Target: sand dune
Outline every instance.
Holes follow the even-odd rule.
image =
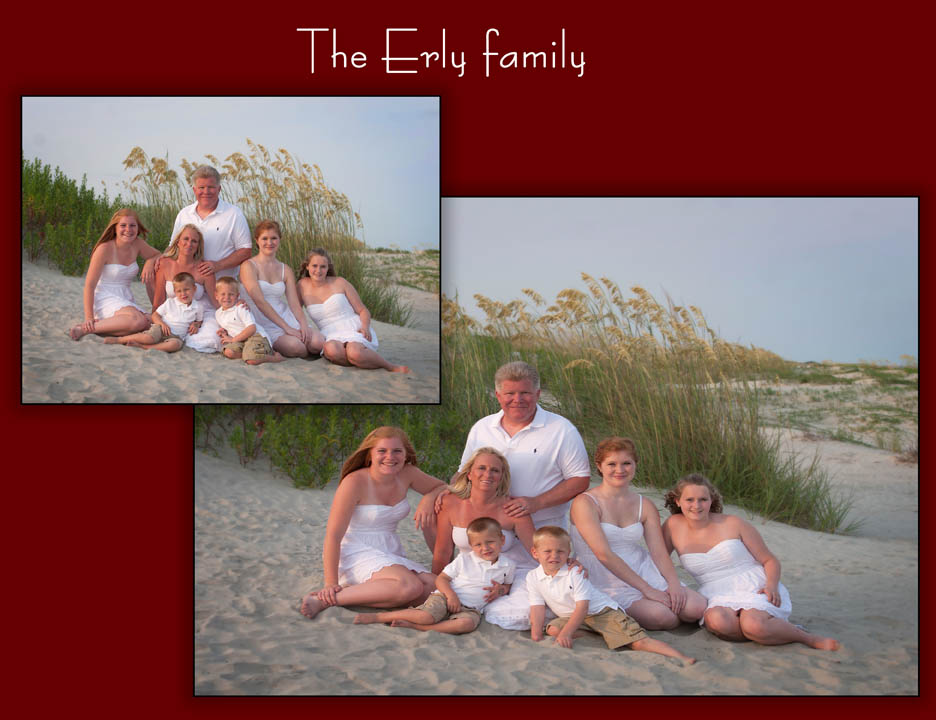
[[[262,461],[243,469],[232,455],[213,456],[195,452],[195,694],[384,694],[401,695],[628,694],[849,695],[914,694],[918,692],[918,615],[917,467],[897,464],[888,452],[828,441],[822,444],[822,462],[841,486],[855,490],[855,516],[868,519],[855,536],[830,535],[751,518],[783,565],[782,578],[793,598],[792,621],[841,640],[844,648],[833,654],[794,645],[771,647],[725,642],[692,625],[653,634],[699,659],[690,668],[651,653],[609,652],[599,638],[580,638],[572,650],[530,641],[528,633],[506,631],[486,623],[469,635],[456,637],[373,625],[354,627],[352,609],[330,607],[311,622],[296,611],[303,590],[322,583],[321,555],[324,530],[333,490],[296,490],[286,477],[271,474]],[[428,564],[432,557],[409,517],[399,525],[407,555]],[[786,442],[803,454],[812,452],[813,445],[791,436]],[[660,492],[645,491],[662,509]],[[728,512],[748,514],[729,505]]]
[[[187,403],[210,402],[261,403],[437,403],[440,399],[439,351],[439,296],[406,288],[405,301],[413,304],[416,327],[400,327],[377,321],[373,323],[380,341],[380,352],[391,361],[410,366],[412,373],[402,374],[337,366],[323,359],[292,359],[282,363],[253,366],[215,354],[202,354],[188,348],[172,355],[101,343],[96,336],[87,336],[77,343],[68,338],[67,329],[81,320],[83,278],[62,276],[58,271],[42,265],[22,262],[23,302],[22,402],[30,403]],[[146,309],[149,305],[141,282],[132,283],[135,300]]]

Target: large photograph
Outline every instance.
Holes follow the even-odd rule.
[[[913,695],[919,684],[917,260],[917,198],[892,198],[445,198],[443,204],[443,404],[431,407],[290,408],[287,412],[240,405],[195,409],[195,694],[432,695]],[[289,666],[290,673],[254,671]]]

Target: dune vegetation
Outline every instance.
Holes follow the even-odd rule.
[[[222,196],[242,209],[251,228],[263,219],[276,219],[284,230],[279,257],[297,273],[308,249],[322,246],[330,252],[338,273],[350,281],[375,319],[404,326],[409,313],[393,286],[366,270],[364,259],[365,245],[357,236],[364,224],[347,196],[326,183],[321,168],[301,161],[283,148],[272,152],[247,138],[247,152],[233,152],[222,161],[211,154],[196,162],[182,158],[179,169],[172,168],[167,157],[149,157],[142,148],[134,146],[122,163],[131,176],[124,184],[125,193],[111,200],[105,191],[97,195],[83,178],[81,184],[38,160],[22,160],[22,240],[25,256],[32,261],[44,256],[65,274],[82,275],[90,259],[90,251],[114,211],[122,206],[135,209],[150,232],[146,240],[160,251],[167,247],[177,211],[192,202],[192,173],[200,164],[210,164],[222,174]]]

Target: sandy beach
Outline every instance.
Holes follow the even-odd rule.
[[[436,403],[440,401],[439,348],[439,296],[401,286],[403,301],[413,306],[413,327],[400,327],[377,321],[372,322],[379,339],[379,352],[393,362],[410,366],[410,374],[337,366],[324,359],[293,359],[253,367],[217,354],[203,354],[187,348],[173,354],[103,344],[97,336],[89,335],[76,342],[68,338],[67,329],[81,320],[84,277],[67,277],[46,265],[22,262],[22,402],[31,403]],[[146,309],[150,307],[141,281],[131,283],[136,302]]]
[[[795,433],[785,438],[785,446],[810,459],[816,450],[836,486],[854,495],[852,518],[865,521],[851,536],[831,535],[766,521],[730,505],[725,510],[751,519],[782,564],[782,579],[793,597],[792,621],[842,641],[840,652],[821,652],[798,645],[771,647],[721,641],[701,628],[685,625],[672,632],[652,633],[699,660],[693,667],[649,653],[608,651],[598,636],[578,639],[572,651],[530,640],[528,633],[507,631],[485,623],[465,637],[425,633],[379,625],[353,626],[354,610],[330,607],[311,622],[297,612],[298,601],[304,590],[322,585],[321,556],[325,525],[335,483],[324,490],[297,490],[286,476],[271,473],[262,459],[243,469],[229,450],[218,457],[195,451],[195,528],[194,691],[196,695],[516,695],[520,694],[645,695],[912,695],[919,692],[918,523],[918,465],[899,463],[891,452],[833,441],[813,442]],[[432,556],[409,516],[398,527],[408,556],[429,565]],[[644,490],[666,518],[659,490]],[[679,568],[680,575],[691,586],[693,581]]]

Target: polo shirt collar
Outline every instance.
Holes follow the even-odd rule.
[[[469,554],[472,561],[479,567],[485,569],[489,569],[498,567],[501,561],[502,555],[498,556],[497,560],[493,562],[485,560],[477,556],[474,552],[470,552]]]
[[[543,427],[545,424],[545,412],[537,402],[536,411],[532,420],[524,429],[531,427]],[[503,409],[490,417],[490,427],[499,427],[504,414]]]
[[[555,575],[551,576],[547,574],[541,565],[539,564],[535,570],[537,580],[553,580],[561,578],[569,574],[570,570],[567,565],[559,569]]]

